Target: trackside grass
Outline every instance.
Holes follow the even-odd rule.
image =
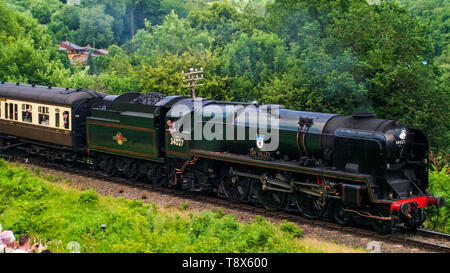
[[[279,224],[270,223],[260,216],[250,223],[239,222],[232,215],[225,215],[220,210],[215,212],[205,211],[201,213],[191,212],[187,209],[173,209],[158,208],[157,204],[98,195],[94,190],[80,191],[62,183],[55,183],[21,167],[14,167],[0,159],[0,223],[4,229],[11,229],[18,236],[25,233],[31,236],[32,240],[44,244],[53,252],[70,252],[66,247],[69,242],[76,241],[81,247],[81,252],[287,252],[360,252],[364,250],[350,248],[337,244],[301,238],[302,231],[295,224],[287,222]],[[101,228],[104,223],[105,229]]]

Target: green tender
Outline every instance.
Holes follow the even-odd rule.
[[[159,113],[158,107],[149,107],[150,111],[143,112],[108,110],[96,109],[92,109],[91,117],[87,117],[87,132],[88,148],[92,151],[103,152],[111,154],[121,155],[134,158],[163,162],[164,158],[160,158],[159,147],[160,136],[159,133],[160,129],[155,126],[155,118]]]

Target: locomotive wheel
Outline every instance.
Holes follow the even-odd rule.
[[[168,184],[168,181],[167,176],[165,172],[165,169],[157,166],[154,172],[154,177],[151,177],[151,183],[152,185],[160,187],[169,185]]]
[[[421,208],[420,207],[417,211],[417,214],[410,218],[407,218],[408,221],[405,226],[405,229],[409,230],[413,230],[421,226],[426,219],[426,212]]]
[[[286,204],[287,198],[287,194],[286,192],[282,192],[270,190],[264,190],[258,184],[257,189],[257,198],[260,204],[264,206],[267,210],[277,210],[284,207]]]
[[[91,154],[91,159],[93,170],[98,171],[102,171],[102,169],[101,162],[102,158],[101,156],[97,154],[93,154],[92,156]]]
[[[114,176],[116,173],[114,161],[114,158],[109,156],[101,156],[99,165],[101,170],[108,176]]]
[[[137,163],[134,161],[125,161],[123,167],[123,171],[127,178],[132,181],[136,181],[138,177]]]
[[[63,162],[64,166],[71,168],[72,168],[76,165],[76,161],[75,159],[73,160],[64,160]]]
[[[323,208],[323,207],[320,203],[320,197],[310,196],[304,193],[296,193],[293,198],[296,205],[301,214],[310,219],[315,219],[319,218],[322,212]]]
[[[337,223],[341,225],[348,225],[350,222],[352,218],[352,215],[344,210],[346,209],[345,208],[341,201],[336,201],[333,207],[333,217],[336,222]]]
[[[372,222],[373,229],[378,233],[383,234],[388,234],[392,232],[393,224],[393,219],[389,220],[385,220],[373,219]],[[390,217],[392,216],[391,212],[387,207],[383,206],[379,206],[374,209],[373,214],[373,215],[381,217]]]
[[[232,176],[227,172],[222,169],[221,180],[221,187],[223,192],[231,201],[236,202],[241,202],[247,200],[250,192],[252,183],[250,179],[246,177]]]
[[[417,227],[417,223],[414,222],[413,219],[408,219],[408,221],[405,225],[405,229],[408,230],[413,230]]]
[[[426,213],[424,209],[423,208],[419,208],[418,211],[419,217],[419,221],[417,225],[418,226],[420,226],[425,222],[426,218]]]

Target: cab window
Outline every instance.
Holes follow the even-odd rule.
[[[39,106],[38,108],[39,116],[38,114],[39,120],[39,124],[48,126],[49,124],[49,108],[44,106]]]
[[[27,104],[22,104],[22,121],[27,122],[32,122],[32,106]]]

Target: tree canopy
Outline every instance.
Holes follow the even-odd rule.
[[[247,0],[243,1],[179,0],[80,0],[80,5],[71,5],[65,1],[24,0],[20,1],[0,0],[0,54],[0,78],[47,84],[89,88],[112,93],[157,91],[169,94],[188,94],[181,81],[181,71],[193,67],[203,67],[205,71],[205,85],[197,90],[198,95],[219,100],[258,101],[262,103],[277,103],[293,109],[349,114],[360,111],[373,111],[381,118],[397,119],[427,131],[434,149],[448,152],[450,138],[449,99],[450,71],[449,19],[450,5],[448,0],[408,0],[386,1],[342,0]],[[57,43],[65,40],[86,46],[109,49],[110,54],[89,59],[87,67],[71,67],[65,57],[57,51]]]

